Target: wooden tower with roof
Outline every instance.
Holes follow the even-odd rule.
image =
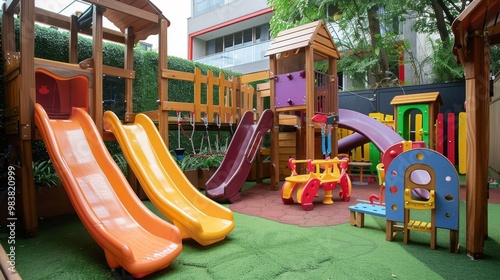
[[[17,190],[21,196],[16,201],[16,212],[23,222],[23,231],[26,236],[36,236],[38,229],[38,219],[36,209],[34,178],[32,163],[32,140],[41,139],[35,128],[34,115],[34,103],[39,101],[38,72],[51,73],[64,79],[76,76],[80,76],[88,82],[88,90],[84,90],[76,99],[71,90],[65,92],[69,98],[60,92],[57,97],[66,100],[67,104],[58,103],[56,107],[52,106],[54,114],[58,114],[74,106],[86,108],[93,119],[104,138],[112,139],[110,133],[103,131],[103,76],[108,75],[125,79],[126,121],[130,122],[134,120],[132,96],[135,74],[133,62],[135,44],[151,35],[159,35],[158,69],[167,69],[167,29],[169,22],[159,9],[147,0],[87,0],[81,1],[91,5],[88,10],[79,15],[69,17],[36,7],[34,0],[11,0],[3,3],[2,30],[2,50],[4,62],[5,116],[5,126],[7,143],[12,149],[12,157],[18,160],[13,163]],[[69,31],[69,59],[65,62],[59,62],[34,57],[35,44],[34,39],[35,22],[44,24]],[[103,65],[103,39],[125,45],[124,68],[119,68]],[[92,37],[92,57],[78,62],[78,34],[84,34]],[[168,112],[160,109],[159,114],[160,132],[168,143]],[[158,95],[161,102],[168,100],[167,79],[162,79],[161,71],[158,75]],[[104,16],[121,31],[111,30],[102,26]],[[20,29],[19,44],[16,44],[15,19],[16,15],[20,20]]]
[[[436,135],[435,122],[439,113],[439,109],[443,102],[439,92],[430,92],[426,93],[395,96],[390,104],[394,106],[394,114],[396,117],[395,122],[396,132],[405,139],[408,140],[410,135],[409,122],[410,114],[415,110],[419,110],[422,115],[422,139],[430,149],[436,150]]]
[[[488,189],[486,185],[489,170],[490,124],[490,54],[491,46],[500,45],[500,0],[477,0],[471,2],[454,21],[452,25],[452,31],[454,35],[453,53],[460,64],[464,67],[466,96],[466,125],[467,129],[466,140],[466,168],[467,172],[466,181],[466,250],[469,257],[476,259],[485,258],[484,252],[486,245],[485,240],[488,236]]]
[[[333,116],[338,116],[338,100],[337,61],[340,57],[339,53],[330,33],[322,21],[318,21],[280,32],[271,43],[269,48],[265,55],[270,57],[270,70],[271,108],[274,112],[274,126],[271,130],[271,163],[274,171],[271,175],[271,188],[278,190],[280,161],[284,165],[288,160],[287,155],[279,155],[279,126],[280,116],[293,115],[297,117],[296,157],[303,159],[314,159],[316,150],[320,148],[315,146],[315,133],[317,128],[311,119],[316,113],[322,113]],[[326,147],[333,155],[337,155],[337,143],[336,139],[337,125],[332,125],[330,147]],[[327,70],[322,72],[315,69],[315,65],[320,65]]]

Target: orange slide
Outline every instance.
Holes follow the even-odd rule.
[[[113,132],[130,166],[150,200],[158,210],[176,225],[181,231],[183,238],[192,238],[200,244],[205,246],[222,240],[234,229],[234,220],[232,211],[222,206],[203,195],[190,183],[169,152],[156,127],[149,117],[143,114],[137,114],[133,124],[123,125],[114,113],[107,110],[104,114],[104,125],[105,129]]]
[[[113,269],[121,267],[137,278],[144,276],[167,267],[182,251],[182,241],[180,232],[176,227],[163,220],[150,211],[138,198],[131,189],[125,177],[108,152],[100,135],[93,121],[84,109],[74,108],[69,119],[63,120],[56,120],[50,119],[40,104],[35,104],[35,121],[44,141],[51,159],[65,189],[82,223],[96,242],[103,248],[108,265]]]

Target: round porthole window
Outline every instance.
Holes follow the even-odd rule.
[[[425,170],[419,169],[416,170],[412,171],[410,175],[410,180],[414,183],[420,185],[427,185],[430,183],[431,179],[430,173]]]

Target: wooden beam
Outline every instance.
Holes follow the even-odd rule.
[[[94,86],[93,97],[90,99],[93,100],[93,110],[90,110],[97,128],[102,137],[103,131],[103,106],[102,102],[103,82],[103,35],[102,31],[103,25],[103,9],[97,8],[93,10],[93,21],[92,38],[93,42],[92,53],[94,76]]]
[[[163,141],[168,145],[169,141],[168,111],[164,110],[168,103],[168,80],[162,78],[162,69],[168,69],[168,61],[167,44],[168,40],[167,33],[167,29],[169,24],[166,19],[161,19],[159,22],[160,26],[160,30],[158,38],[159,42],[158,53],[158,100],[160,100],[159,115],[159,132],[162,137]]]
[[[330,100],[331,104],[332,111],[328,113],[331,113],[338,116],[339,108],[338,84],[337,67],[337,61],[333,58],[329,58],[329,65],[328,72],[330,76],[329,87],[329,92],[330,98],[327,100]],[[331,132],[331,146],[332,154],[329,156],[332,158],[337,155],[338,147],[338,125],[333,125],[333,128]]]
[[[32,141],[34,134],[34,101],[36,100],[35,87],[34,58],[34,1],[28,0],[22,0],[20,19],[21,22],[20,31],[20,41],[21,68],[22,73],[21,78],[20,103],[20,115],[20,136],[21,168],[22,172],[21,187],[22,199],[21,204],[23,208],[22,212],[24,223],[25,236],[37,235],[38,225],[35,196],[34,178],[32,166]]]
[[[15,32],[14,15],[11,13],[4,12],[2,16],[2,50],[3,56],[5,61],[7,51],[16,51]],[[5,77],[5,72],[4,75]]]
[[[0,245],[0,268],[1,272],[0,276],[4,276],[3,277],[2,279],[15,280],[20,280],[22,279],[15,267],[15,261],[10,259],[10,258],[5,251],[3,247],[3,246]],[[15,254],[15,251],[11,251],[10,248],[11,246],[6,245],[7,250],[8,250],[10,255]]]
[[[490,80],[490,47],[486,40],[482,35],[482,31],[477,30],[467,43],[468,54],[463,63],[465,69],[466,83],[466,110],[467,118],[466,125],[467,129],[466,138],[466,156],[467,160],[466,193],[466,250],[468,255],[472,258],[483,258],[483,252],[484,238],[487,234],[486,230],[487,216],[487,190],[488,168],[489,146],[489,102],[490,98],[489,94]]]
[[[158,24],[158,15],[135,7],[115,0],[86,0],[84,1],[104,8],[109,9],[123,13],[133,17],[139,18],[153,22]]]
[[[74,63],[74,64],[78,63],[78,26],[77,17],[73,15],[70,19],[70,28],[69,49],[69,63]]]
[[[187,81],[194,82],[195,76],[193,73],[190,73],[179,71],[168,69],[162,69],[161,74],[163,79],[164,78],[169,79],[182,80]]]
[[[297,143],[298,148],[305,148],[305,155],[298,154],[297,158],[302,155],[304,159],[314,159],[315,157],[314,153],[315,149],[314,133],[315,131],[314,125],[312,121],[312,118],[315,111],[315,102],[314,98],[315,94],[314,50],[314,49],[310,47],[305,47],[305,60],[306,82],[305,94],[306,96],[305,124],[304,131],[305,129],[305,139],[301,142]],[[301,174],[307,174],[307,171],[304,166],[302,172],[298,172]]]
[[[7,13],[12,14],[16,13],[16,8],[20,1],[21,0],[8,0],[2,5],[4,5],[3,8],[4,13]]]
[[[270,107],[274,114],[273,126],[271,128],[270,138],[271,162],[271,179],[270,177],[271,190],[279,190],[280,186],[279,185],[279,150],[279,115],[276,111],[275,102],[275,83],[274,78],[270,77]],[[276,55],[271,55],[269,59],[270,59],[270,67],[269,69],[270,73],[277,74],[277,64]]]
[[[124,63],[124,70],[133,71],[134,67],[134,38],[132,26],[126,29],[125,39],[126,38],[125,44]],[[126,112],[131,113],[133,112],[133,83],[132,79],[125,79],[125,93],[126,109],[125,107]],[[134,74],[135,77],[135,71]]]
[[[128,79],[135,79],[135,71],[133,70],[125,69],[114,67],[103,65],[103,74],[109,75],[111,76],[120,77]]]
[[[71,30],[71,21],[70,17],[65,16],[46,10],[38,8],[35,8],[35,21],[51,26],[67,30]],[[125,40],[125,36],[121,32],[107,28],[102,28],[103,32],[103,39],[118,43],[124,44]],[[92,31],[93,27],[90,28],[77,30],[82,34],[92,36]],[[75,28],[78,29],[78,27]]]
[[[240,77],[240,83],[248,83],[256,81],[264,80],[269,79],[269,75],[270,75],[269,71],[260,71],[262,72],[258,72],[244,75]]]

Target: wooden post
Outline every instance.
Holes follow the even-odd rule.
[[[94,84],[93,101],[92,105],[93,109],[92,115],[97,128],[102,137],[103,131],[103,106],[102,102],[103,82],[103,13],[103,9],[96,5],[93,10],[93,23],[92,34],[93,44],[92,53],[94,65]]]
[[[132,27],[128,27],[125,31],[125,38],[124,69],[130,70],[134,70],[134,33]],[[133,113],[133,100],[132,96],[133,92],[133,80],[128,78],[124,78],[125,102],[125,109],[126,113]],[[127,178],[131,188],[137,194],[140,199],[146,199],[141,193],[142,189],[138,183],[136,175],[127,163]]]
[[[279,188],[278,183],[279,185],[279,115],[276,111],[275,102],[275,86],[274,75],[276,75],[277,68],[276,55],[271,55],[269,59],[270,59],[270,107],[274,114],[273,126],[271,128],[270,138],[270,142],[271,148],[270,147],[271,165],[271,172],[270,177],[271,190],[278,190]]]
[[[158,108],[159,112],[159,132],[163,140],[168,147],[169,139],[169,133],[168,125],[169,127],[167,106],[168,100],[168,79],[162,79],[162,70],[168,68],[167,39],[167,35],[168,21],[165,19],[159,19],[160,28],[159,35],[158,60],[158,100],[161,100]]]
[[[133,27],[128,27],[125,32],[125,46],[124,65],[124,69],[129,70],[134,70],[134,39]],[[124,81],[125,85],[125,107],[126,113],[133,113],[133,97],[132,99],[133,91],[133,80],[129,78],[125,77]],[[160,74],[162,72],[160,68],[159,70]]]
[[[194,79],[194,103],[195,121],[200,123],[201,119],[201,96],[202,78],[201,71],[199,68],[195,68]]]
[[[24,231],[26,236],[32,236],[37,235],[38,228],[36,206],[34,180],[32,165],[32,142],[34,135],[34,117],[33,113],[34,101],[36,100],[35,89],[34,60],[34,1],[23,0],[21,3],[20,51],[21,59],[21,89],[19,99],[19,129],[18,140],[20,155],[20,166],[21,170],[20,183],[22,214],[24,221]]]
[[[230,103],[228,103],[228,106],[230,106],[231,114],[230,114],[233,119],[233,123],[237,123],[238,119],[237,120],[237,116],[239,116],[239,112],[237,107],[239,103],[237,101],[237,96],[236,94],[239,86],[238,79],[233,78],[231,84],[231,89],[229,93],[228,94],[232,95],[228,98],[230,99]]]
[[[67,62],[77,64],[78,62],[78,31],[79,29],[76,15],[72,15],[70,18],[70,29],[69,50],[69,61]]]
[[[298,154],[298,158],[314,159],[315,143],[314,139],[315,127],[312,118],[314,114],[315,94],[315,83],[314,60],[314,49],[311,47],[306,47],[305,50],[306,91],[306,100],[305,123],[305,140],[302,142],[298,142],[298,146],[305,146],[305,158],[304,155]],[[304,165],[304,167],[300,173],[306,174],[307,171]],[[304,122],[303,118],[301,122]]]
[[[328,113],[332,113],[337,116],[339,112],[338,91],[338,87],[337,68],[336,59],[329,57],[329,67],[328,72],[330,76],[329,87],[329,98],[326,100],[330,100],[331,104],[327,107],[332,109],[332,111]],[[338,141],[337,137],[338,125],[334,124],[331,133],[331,147],[332,153],[331,158],[338,153]]]
[[[473,37],[470,38],[468,44],[468,53],[463,62],[466,79],[466,103],[467,125],[466,143],[467,147],[466,154],[467,162],[466,191],[466,250],[468,255],[473,258],[483,258],[483,241],[486,234],[485,225],[487,221],[487,188],[489,148],[489,114],[490,46],[483,36],[482,31],[476,31]]]
[[[214,115],[213,97],[214,93],[213,89],[214,87],[214,82],[215,78],[212,71],[208,70],[207,73],[207,84],[206,82],[207,88],[206,97],[207,113],[206,111],[207,116],[207,120],[208,122],[212,122]],[[219,87],[219,90],[221,90],[221,85],[223,90],[224,86],[223,79],[224,81],[224,75],[221,71],[219,74],[219,79],[218,83]]]

